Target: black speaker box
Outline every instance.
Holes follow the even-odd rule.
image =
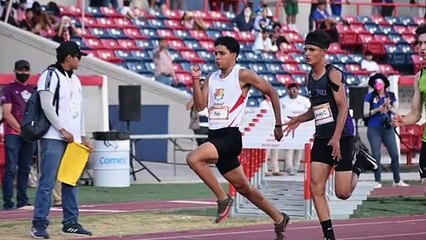
[[[140,121],[141,115],[141,87],[139,86],[119,86],[119,120],[122,121]]]
[[[363,111],[364,99],[368,92],[368,87],[350,87],[349,90],[349,106],[353,111],[353,118],[357,120],[362,119],[363,115]]]

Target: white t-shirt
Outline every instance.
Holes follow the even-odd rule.
[[[305,113],[309,108],[311,104],[309,99],[303,96],[298,95],[296,98],[292,99],[288,96],[286,96],[280,99],[281,106],[283,113],[283,117],[287,118],[287,116],[296,116]]]
[[[365,59],[361,61],[361,69],[369,71],[375,72],[379,71],[379,67],[377,63],[374,61],[369,61]]]
[[[252,48],[252,50],[256,52],[261,51],[271,51],[272,49],[272,43],[270,38],[268,36],[265,40],[264,38],[263,40],[262,33],[258,33],[258,36],[257,36]]]
[[[47,78],[48,71],[44,71],[40,77],[37,84],[37,91],[51,91],[54,95],[58,81],[58,76],[60,81],[59,94],[59,106],[58,117],[61,124],[67,131],[73,134],[75,141],[81,142],[82,132],[83,127],[82,124],[82,114],[83,108],[82,101],[83,103],[82,87],[79,79],[74,73],[70,77],[61,73],[57,68],[55,71],[58,75],[52,73],[51,78]],[[60,135],[59,130],[50,125],[49,131],[42,138],[62,140],[64,139]]]

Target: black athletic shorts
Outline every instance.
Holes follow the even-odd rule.
[[[420,177],[421,179],[426,178],[426,144],[423,140],[420,153],[419,162],[419,169]]]
[[[353,137],[345,136],[346,137],[341,137],[340,142],[340,147],[342,159],[339,161],[335,161],[332,156],[332,147],[328,145],[330,138],[315,138],[314,141],[313,146],[311,150],[311,162],[322,162],[335,167],[335,171],[348,171],[352,170],[352,161],[353,141]]]
[[[240,132],[237,127],[231,127],[214,130],[209,130],[208,137],[208,141],[212,143],[215,147],[218,153],[218,160],[216,166],[222,175],[240,166],[240,162],[238,157],[241,152],[242,148],[242,137]]]

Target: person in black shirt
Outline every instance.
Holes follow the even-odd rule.
[[[353,144],[354,128],[352,119],[349,113],[348,104],[348,100],[344,83],[345,75],[339,70],[327,62],[325,57],[330,44],[330,40],[327,34],[322,30],[315,30],[307,35],[305,42],[305,54],[307,63],[312,67],[311,71],[306,77],[305,83],[308,87],[311,106],[308,111],[296,117],[292,117],[290,121],[286,123],[285,133],[292,131],[301,123],[315,119],[316,130],[314,136],[314,142],[311,151],[311,165],[310,188],[316,211],[322,226],[325,240],[335,240],[334,234],[330,217],[330,212],[326,197],[326,183],[334,166],[335,174],[335,193],[337,197],[344,200],[350,197],[357,183],[360,174],[362,170],[377,170],[378,166],[375,160],[366,156],[357,157],[356,163],[352,167],[353,151]]]

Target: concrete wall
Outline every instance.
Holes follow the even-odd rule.
[[[118,105],[118,85],[141,85],[141,104],[146,105],[169,105],[169,124],[168,128],[170,133],[175,134],[184,134],[193,133],[188,130],[189,122],[189,114],[186,110],[185,105],[191,96],[183,92],[156,82],[112,64],[91,57],[87,57],[82,59],[81,67],[76,72],[77,74],[88,75],[92,74],[99,75],[106,75],[108,78],[108,101],[109,105]],[[56,61],[55,54],[55,48],[59,45],[54,42],[0,22],[0,57],[0,73],[11,73],[15,61],[22,58],[26,59],[32,64],[32,73],[40,73],[49,65]],[[100,106],[90,101],[90,96],[85,95],[86,105],[94,111]],[[100,120],[95,117],[86,120],[89,126],[97,125],[89,122]],[[88,129],[89,132],[99,129]],[[171,156],[170,150],[168,155]]]

